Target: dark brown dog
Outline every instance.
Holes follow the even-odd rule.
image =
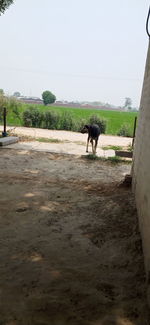
[[[91,142],[92,146],[92,150],[93,154],[96,154],[96,150],[98,142],[98,139],[100,135],[100,129],[98,125],[94,124],[92,125],[85,125],[81,131],[81,133],[88,133],[87,143],[86,148],[86,152],[88,152],[88,147],[89,141]],[[95,146],[93,142],[93,141],[95,141]]]

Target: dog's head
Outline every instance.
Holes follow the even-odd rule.
[[[83,133],[88,133],[89,127],[89,125],[84,125],[84,126],[81,130],[80,132]]]

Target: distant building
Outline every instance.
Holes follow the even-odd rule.
[[[21,96],[17,98],[19,101],[27,103],[36,104],[43,104],[43,100],[39,99],[41,98],[35,97],[29,97],[25,96]]]

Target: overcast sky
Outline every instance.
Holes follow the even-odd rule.
[[[0,17],[0,40],[1,44],[0,49],[0,88],[10,95],[17,91],[24,95],[37,96],[41,97],[43,90],[50,90],[56,95],[57,99],[95,101],[109,102],[115,105],[124,105],[124,97],[131,97],[134,106],[139,106],[146,58],[148,45],[148,38],[145,30],[145,26],[149,5],[149,0],[30,0],[14,0],[14,4]]]

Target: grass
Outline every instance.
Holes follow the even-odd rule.
[[[65,112],[67,112],[71,113],[75,120],[78,121],[84,120],[88,120],[91,115],[96,115],[107,120],[107,127],[106,134],[108,134],[117,135],[117,134],[120,129],[124,124],[128,125],[129,130],[132,135],[133,133],[134,123],[135,117],[139,114],[135,112],[122,112],[105,110],[87,109],[76,108],[49,106],[37,105],[25,104],[21,103],[19,109],[20,115],[28,108],[32,106],[33,107],[39,108],[39,110],[44,112],[48,110],[57,112],[61,114]],[[21,117],[20,119],[16,117],[14,117],[11,112],[7,118],[7,124],[10,125],[20,126],[23,125]]]
[[[70,142],[67,140],[61,140],[54,138],[45,138],[43,137],[39,138],[31,136],[27,136],[21,135],[20,137],[19,135],[20,141],[36,141],[44,143],[59,143]],[[17,134],[13,133],[11,133],[11,136],[18,136]]]
[[[35,140],[40,142],[49,143],[63,143],[64,141],[58,139],[52,138],[36,138]]]
[[[132,152],[133,150],[133,148],[131,144],[129,144],[127,148],[128,151]]]
[[[83,159],[92,160],[90,161],[94,160],[93,161],[97,160],[105,162],[111,162],[111,164],[116,164],[121,163],[130,164],[133,162],[130,160],[123,159],[117,156],[111,157],[99,157],[95,155],[91,154],[84,156],[82,156]]]
[[[116,150],[114,151],[119,150],[123,150],[123,147],[121,146],[109,145],[107,146],[103,146],[102,149],[105,150],[111,150],[109,149],[114,150]]]

